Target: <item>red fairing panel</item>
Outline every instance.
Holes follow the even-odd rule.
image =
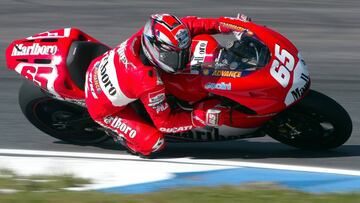
[[[261,115],[280,112],[303,97],[310,85],[310,80],[308,71],[296,47],[291,42],[281,35],[266,27],[258,25],[254,23],[233,18],[223,18],[220,24],[239,31],[247,29],[249,34],[255,34],[269,49],[271,53],[271,57],[270,61],[265,67],[246,76],[234,79],[227,77],[213,78],[215,77],[204,77],[202,82],[205,88],[216,94],[228,97],[252,109]],[[210,84],[225,84],[229,88],[224,90],[214,89],[209,89]]]
[[[6,50],[6,59],[8,68],[17,72],[34,83],[55,96],[62,99],[84,99],[84,92],[77,87],[70,78],[66,64],[66,60],[69,49],[73,41],[89,41],[99,43],[101,43],[90,36],[75,28],[63,28],[65,29],[54,30],[45,32],[23,39],[13,41]]]
[[[268,120],[277,113],[294,104],[302,98],[309,88],[310,84],[309,74],[306,66],[294,45],[281,35],[265,27],[257,25],[251,22],[247,22],[231,18],[222,18],[220,23],[222,26],[241,31],[248,29],[248,34],[255,34],[265,44],[267,45],[271,53],[271,58],[268,64],[264,67],[249,74],[239,71],[232,71],[224,72],[218,71],[210,72],[205,69],[200,70],[200,72],[190,70],[181,74],[173,75],[163,73],[162,76],[169,92],[179,98],[189,102],[194,103],[206,97],[211,93],[229,98],[243,105],[256,112],[258,115],[249,115],[239,112],[232,113],[233,121],[226,125],[241,127],[255,127],[260,125]],[[214,57],[217,53],[214,44],[219,44],[215,41],[210,39],[208,35],[200,35],[197,37],[193,38],[192,56],[191,65],[204,62],[213,61]],[[202,49],[193,48],[198,46]],[[230,73],[233,75],[224,76]],[[203,41],[208,43],[199,43]]]

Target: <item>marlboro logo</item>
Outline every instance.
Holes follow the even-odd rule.
[[[18,56],[37,55],[55,55],[58,49],[58,47],[54,45],[48,45],[40,46],[39,43],[35,43],[30,46],[25,46],[22,44],[16,44],[13,49],[12,52],[11,56]]]

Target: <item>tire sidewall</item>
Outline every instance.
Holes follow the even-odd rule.
[[[268,134],[274,139],[288,145],[302,149],[319,150],[326,149],[330,149],[338,147],[345,143],[351,135],[352,131],[352,122],[350,117],[346,110],[334,100],[327,96],[314,90],[310,90],[308,94],[298,103],[288,109],[284,112],[279,114],[279,116],[283,115],[290,111],[302,112],[311,111],[323,116],[328,121],[333,125],[334,130],[332,133],[333,137],[331,139],[318,141],[309,139],[298,141],[294,140],[281,136],[274,134]]]

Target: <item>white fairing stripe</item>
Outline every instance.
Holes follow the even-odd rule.
[[[65,28],[64,31],[64,37],[69,37],[70,36],[71,28]]]
[[[104,64],[103,60],[100,65],[100,68],[98,68],[98,75],[100,79],[99,81],[101,89],[114,106],[118,106],[118,107],[126,105],[137,99],[133,99],[128,97],[124,94],[120,88],[115,67],[114,62],[115,51],[113,50],[109,52],[108,61],[108,62],[105,67],[106,71],[107,72],[104,73],[104,69],[102,73],[102,67]],[[111,85],[107,84],[107,86],[106,87],[104,81],[103,77],[105,73],[108,75],[109,79]],[[114,87],[116,91],[116,93],[112,95],[109,91],[110,86]]]
[[[200,40],[196,46],[194,52],[191,62],[190,66],[196,65],[200,63],[200,64],[204,62],[206,55],[206,50],[208,42],[209,41],[206,41]],[[200,49],[203,48],[203,51]]]
[[[42,33],[38,33],[40,34],[47,33],[47,35],[43,36],[38,36],[34,37],[32,36],[25,38],[28,40],[38,39],[51,38],[64,38],[69,37],[71,32],[71,28],[64,28],[64,35],[60,35],[57,33],[52,33],[48,31]]]
[[[294,70],[293,81],[292,86],[288,92],[284,102],[287,106],[293,103],[297,100],[303,95],[303,91],[307,89],[310,81],[309,71],[300,54],[298,55],[299,59],[299,60]]]

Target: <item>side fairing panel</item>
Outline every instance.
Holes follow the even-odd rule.
[[[13,41],[8,47],[6,51],[6,60],[8,68],[17,72],[24,77],[32,81],[43,89],[56,97],[64,99],[84,99],[84,92],[77,87],[71,79],[68,72],[66,61],[70,47],[73,41],[90,41],[100,43],[100,42],[79,30],[75,28],[65,28],[63,29],[48,31],[31,36],[26,38]]]
[[[205,89],[212,93],[229,98],[251,109],[261,115],[276,113],[281,111],[300,100],[308,90],[310,86],[310,78],[305,64],[296,47],[286,38],[280,34],[264,26],[258,25],[252,22],[246,21],[236,18],[228,18],[226,17],[222,19],[222,25],[227,26],[240,32],[246,31],[247,34],[256,38],[269,48],[271,58],[268,64],[262,67],[250,74],[242,75],[236,78],[232,77],[202,77],[202,84]]]

